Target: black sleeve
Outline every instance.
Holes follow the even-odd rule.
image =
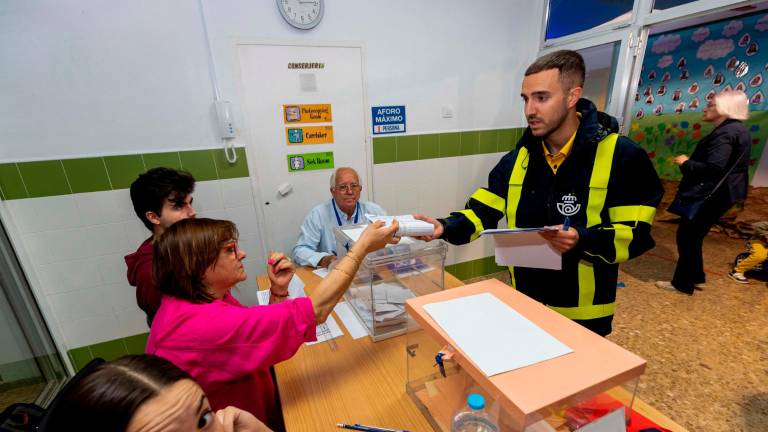
[[[654,247],[655,243],[651,235],[651,227],[657,207],[663,195],[663,188],[653,165],[646,152],[623,136],[618,143],[611,172],[606,201],[601,215],[602,223],[591,227],[576,227],[579,233],[578,249],[583,255],[584,259],[593,262],[619,263],[638,256]]]
[[[715,181],[723,174],[726,169],[737,141],[739,137],[728,131],[715,131],[711,141],[704,161],[695,161],[690,159],[680,166],[681,174],[689,176],[693,176],[700,179],[707,179]]]
[[[499,163],[490,171],[488,178],[488,186],[479,188],[469,198],[463,211],[452,212],[450,216],[444,219],[440,219],[444,226],[444,232],[441,238],[452,244],[458,245],[465,244],[477,238],[482,230],[496,228],[499,222],[506,214],[506,203],[509,184],[509,179],[518,150],[514,150],[503,157]]]

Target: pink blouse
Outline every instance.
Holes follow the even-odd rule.
[[[173,297],[163,296],[160,307],[153,321],[146,349],[147,353],[164,357],[191,375],[205,392],[214,410],[221,409],[231,405],[248,411],[274,429],[279,417],[274,385],[268,368],[293,356],[303,343],[316,340],[316,322],[311,300],[307,298],[300,298],[273,305],[245,307],[228,293],[223,299],[204,304],[197,304]]]

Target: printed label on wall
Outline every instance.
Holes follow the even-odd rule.
[[[305,126],[303,127],[298,127],[286,128],[286,143],[289,145],[324,144],[334,143],[333,134],[333,126]]]
[[[288,171],[292,172],[316,170],[333,169],[334,167],[334,157],[333,152],[318,152],[316,153],[292,154],[287,155],[288,165]]]
[[[317,123],[332,122],[332,108],[331,104],[299,104],[297,105],[283,105],[284,121],[286,123]]]
[[[406,132],[406,113],[405,106],[382,106],[378,107],[372,107],[372,120],[373,134],[375,135],[379,134],[402,133]]]

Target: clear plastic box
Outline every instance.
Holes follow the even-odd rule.
[[[406,391],[436,431],[449,432],[454,415],[463,408],[470,393],[479,393],[485,397],[487,412],[495,419],[500,431],[553,432],[574,431],[610,414],[621,415],[616,410],[623,409],[625,424],[629,422],[639,380],[645,365],[642,359],[631,359],[626,366],[598,376],[594,382],[571,393],[561,391],[563,387],[569,387],[566,382],[560,381],[553,383],[550,374],[568,378],[568,374],[558,375],[558,370],[568,370],[571,366],[567,363],[574,360],[583,367],[585,360],[589,368],[601,368],[601,364],[583,356],[577,359],[567,358],[570,354],[548,361],[553,363],[533,373],[519,369],[490,377],[485,376],[477,367],[459,351],[450,346],[440,331],[436,331],[416,312],[409,301],[407,309],[412,318],[409,322],[406,345],[407,373]],[[452,357],[444,362],[445,377],[436,364],[436,354],[441,351],[453,353]],[[504,374],[528,374],[524,379],[513,378],[518,382],[526,382],[530,385],[509,386],[509,377]],[[614,344],[598,336],[592,343]],[[613,345],[608,351],[624,350]],[[573,367],[573,374],[580,374],[579,367]],[[569,345],[568,339],[559,335],[560,340]],[[526,397],[535,392],[536,398]],[[528,403],[535,399],[537,404]]]
[[[405,310],[405,301],[410,298],[444,290],[444,269],[447,247],[443,241],[437,240],[426,242],[404,237],[399,244],[389,246],[366,256],[345,295],[346,300],[359,319],[364,324],[373,340],[377,341],[403,334],[407,331],[409,318]],[[337,244],[337,252],[341,257],[354,243],[366,225],[348,225],[341,227],[336,227],[334,231]]]

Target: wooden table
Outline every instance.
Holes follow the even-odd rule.
[[[407,374],[405,348],[406,336],[399,336],[374,343],[368,336],[353,340],[344,327],[345,335],[335,339],[337,348],[334,352],[328,343],[302,347],[292,359],[279,364],[275,368],[287,432],[322,431],[338,431],[336,423],[358,423],[393,428],[400,428],[415,432],[430,432],[432,428],[422,413],[406,393],[405,384]],[[682,427],[637,398],[634,409],[663,427],[676,431],[685,431]],[[296,273],[305,282],[305,291],[310,292],[322,280],[306,268],[299,268]],[[446,271],[445,276],[445,288],[453,288],[464,284]],[[268,289],[269,281],[265,274],[256,278],[260,289]],[[334,313],[334,318],[344,328],[341,319]]]

